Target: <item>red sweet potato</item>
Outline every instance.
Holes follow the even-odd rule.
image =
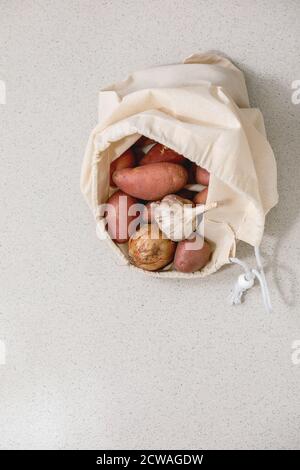
[[[118,170],[114,173],[113,178],[114,183],[124,192],[140,199],[151,201],[162,199],[167,194],[175,193],[181,189],[186,185],[188,176],[187,171],[183,166],[177,164],[165,162],[161,162],[159,163],[153,163],[130,169],[130,168]]]
[[[206,204],[207,197],[208,193],[208,188],[206,188],[196,194],[193,199],[193,202],[196,204]]]
[[[110,185],[115,188],[112,177],[113,173],[117,170],[127,168],[131,168],[135,166],[135,157],[131,149],[128,149],[119,157],[113,161],[112,162],[110,166]]]
[[[177,271],[188,273],[197,271],[204,267],[208,262],[211,255],[211,248],[209,244],[200,237],[200,235],[196,234],[195,238],[190,240],[185,240],[178,242],[176,250],[174,260],[174,266]],[[196,238],[200,247],[195,246],[194,249],[192,244],[195,243]]]
[[[183,163],[187,161],[187,160],[184,156],[177,153],[173,150],[161,144],[158,143],[152,147],[145,155],[145,156],[141,158],[139,164],[142,165],[153,163],[163,162],[176,163]]]
[[[112,239],[118,243],[126,243],[129,239],[132,234],[129,231],[129,224],[140,215],[129,215],[128,212],[132,205],[138,203],[137,199],[118,190],[108,199],[106,209],[105,215],[107,224],[107,230],[110,235]]]

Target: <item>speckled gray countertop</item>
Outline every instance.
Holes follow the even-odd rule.
[[[300,4],[298,0],[130,1],[56,0],[52,1],[2,0],[0,20],[0,80],[6,84],[6,104],[0,104],[1,134],[0,340],[7,353],[0,366],[0,448],[182,448],[300,448],[300,364],[292,346],[300,337],[299,279],[300,271],[299,240],[300,104],[292,104],[292,83],[300,78],[299,58],[300,42],[299,26]],[[268,216],[262,250],[269,267],[267,274],[271,290],[274,311],[270,316],[264,312],[258,287],[251,291],[242,307],[231,308],[227,300],[230,289],[240,271],[238,267],[229,267],[204,280],[178,281],[152,279],[118,266],[115,258],[96,237],[93,219],[79,191],[80,166],[88,136],[97,119],[97,94],[100,87],[125,77],[129,71],[154,65],[178,62],[191,53],[206,50],[223,51],[245,71],[252,105],[260,107],[264,115],[267,132],[278,162],[280,203]],[[252,261],[252,249],[240,244],[239,256]]]

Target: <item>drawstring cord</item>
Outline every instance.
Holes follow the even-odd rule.
[[[245,272],[239,276],[237,281],[235,284],[230,297],[231,304],[234,305],[242,303],[243,296],[248,289],[252,288],[254,284],[255,278],[257,278],[260,284],[263,299],[265,307],[268,313],[272,311],[272,306],[271,304],[269,291],[260,255],[259,249],[260,248],[256,247],[254,248],[257,266],[257,269],[250,268],[246,263],[237,258],[229,258],[230,262],[240,265],[244,270]]]

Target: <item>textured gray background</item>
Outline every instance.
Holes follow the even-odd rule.
[[[0,105],[1,127],[1,153],[0,340],[5,341],[7,352],[6,365],[0,365],[0,448],[300,448],[300,365],[291,363],[292,342],[300,338],[299,297],[299,207],[300,107],[291,103],[291,82],[300,78],[299,55],[300,45],[299,32],[300,2],[296,0],[134,1],[41,1],[1,0],[0,29],[1,38],[0,77],[7,84],[7,105]],[[129,71],[154,65],[178,62],[191,53],[211,49],[225,52],[245,71],[252,104],[260,107],[265,117],[267,131],[278,161],[280,204],[269,214],[262,249],[265,260],[269,262],[268,279],[271,286],[274,314],[265,314],[258,287],[248,294],[245,304],[239,308],[229,307],[226,296],[240,271],[237,267],[229,267],[202,281],[161,281],[139,275],[117,265],[116,260],[96,237],[93,219],[79,192],[80,167],[88,135],[97,120],[97,93],[100,87],[125,77]],[[241,245],[238,251],[241,257],[252,261],[252,249]]]

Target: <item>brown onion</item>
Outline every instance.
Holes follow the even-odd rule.
[[[147,224],[141,227],[130,239],[128,243],[128,253],[130,262],[136,266],[145,270],[154,271],[161,269],[170,263],[173,259],[176,247],[176,243],[164,237],[161,231],[155,225]]]

